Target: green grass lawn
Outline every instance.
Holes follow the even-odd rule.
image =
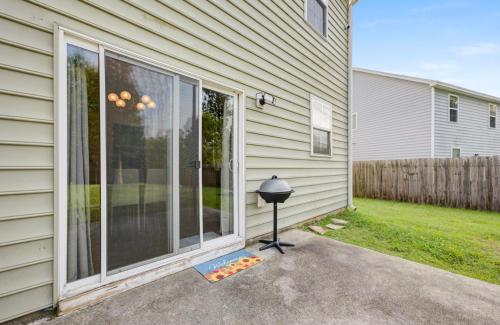
[[[218,187],[203,186],[203,205],[216,209],[220,209],[221,203],[221,189]],[[121,189],[120,194],[121,194],[120,199],[123,202],[135,202],[136,200],[137,191],[144,193],[145,189],[145,183],[140,183],[138,184],[130,184],[120,185]],[[89,191],[90,206],[95,209],[100,208],[100,186],[97,184],[93,184],[89,186],[88,185]],[[165,196],[169,195],[168,189],[165,185],[155,184],[149,184],[149,191]],[[180,194],[181,198],[186,197],[190,198],[192,195],[192,189],[190,188],[181,188]],[[76,185],[72,184],[69,189],[70,193],[79,191],[84,192],[84,185]],[[110,200],[110,194],[108,194],[108,200]]]
[[[327,232],[325,236],[392,255],[400,256],[406,259],[430,265],[453,272],[500,285],[500,213],[475,211],[379,200],[365,199],[357,199],[353,202],[357,208],[356,212],[348,211],[324,219],[317,224],[324,226],[330,222],[331,217],[341,218],[349,221],[348,226],[341,230]]]

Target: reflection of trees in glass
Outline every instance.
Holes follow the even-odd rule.
[[[202,130],[203,135],[202,150],[203,161],[205,165],[220,166],[222,162],[223,154],[222,155],[223,144],[224,122],[224,110],[229,108],[227,104],[229,96],[218,92],[207,89],[203,89],[202,120],[203,125]]]
[[[165,168],[165,157],[168,157],[168,140],[167,136],[159,136],[155,138],[145,138],[145,165],[149,168],[154,168],[161,169]]]
[[[144,123],[140,112],[135,109],[134,104],[140,96],[135,86],[134,75],[134,65],[116,58],[113,53],[107,53],[105,60],[106,81],[105,82],[106,96],[107,152],[108,175],[107,176],[109,184],[122,182],[112,170],[119,169],[140,169],[144,166],[145,152]],[[119,96],[122,90],[128,91],[131,95],[131,99],[125,101],[126,105],[123,109],[117,108],[115,103],[108,100],[107,95],[110,93],[115,93]]]
[[[115,168],[133,168],[140,169],[141,181],[147,177],[147,169],[158,168],[166,168],[170,162],[168,158],[170,151],[172,100],[173,78],[170,76],[149,68],[142,64],[135,64],[128,59],[122,58],[118,55],[108,52],[106,56],[106,93],[114,92],[119,95],[121,91],[126,90],[131,94],[131,99],[126,101],[126,106],[122,109],[117,108],[115,104],[107,100],[108,166]],[[156,108],[146,108],[139,110],[136,106],[144,95],[150,96],[156,103]]]
[[[198,120],[196,111],[198,107],[196,104],[198,96],[197,97],[198,87],[194,84],[184,81],[180,81],[180,122],[181,124],[179,128],[179,147],[180,161],[182,164],[190,162],[198,158]]]

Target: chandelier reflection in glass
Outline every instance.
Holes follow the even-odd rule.
[[[129,101],[133,98],[129,91],[124,90],[118,95],[113,92],[109,93],[107,97],[110,102],[115,102],[116,108],[121,109],[125,109],[127,105],[127,101]],[[156,109],[156,103],[149,95],[144,95],[140,97],[140,101],[132,105],[136,109],[142,111],[146,108],[152,109]]]

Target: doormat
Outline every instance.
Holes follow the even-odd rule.
[[[245,250],[241,250],[194,266],[195,269],[211,283],[217,282],[223,279],[246,269],[261,262],[263,259]]]

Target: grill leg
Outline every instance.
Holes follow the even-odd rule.
[[[277,202],[274,202],[273,205],[273,241],[276,242],[278,241],[277,234]]]
[[[275,247],[281,254],[285,253],[282,248],[281,246],[288,247],[294,247],[294,244],[284,242],[280,242],[279,238],[277,238],[277,202],[274,202],[273,207],[273,240],[260,240],[260,242],[265,244],[267,244],[259,248],[260,251],[273,247]]]

